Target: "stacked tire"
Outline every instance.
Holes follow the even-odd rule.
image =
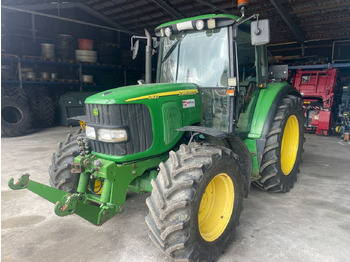
[[[11,137],[20,136],[26,134],[31,127],[32,126],[33,118],[32,112],[30,108],[29,102],[29,98],[25,91],[21,88],[17,87],[13,87],[9,88],[2,87],[1,98],[1,136],[6,137]]]
[[[34,89],[30,88],[26,90],[19,87],[1,87],[1,137],[12,137],[21,136],[27,134],[30,129],[40,127],[49,127],[53,125],[55,120],[55,104],[52,98],[45,94],[39,89]]]
[[[44,128],[53,126],[55,121],[55,104],[52,98],[47,95],[43,90],[37,89],[31,89],[27,91],[30,98],[30,103],[31,109],[33,113],[34,119],[33,123],[33,127]]]

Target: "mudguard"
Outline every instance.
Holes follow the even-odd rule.
[[[251,127],[248,137],[245,141],[249,148],[251,153],[253,153],[249,145],[248,140],[256,140],[256,146],[257,162],[259,168],[261,163],[261,162],[266,140],[266,136],[271,128],[276,111],[278,107],[281,103],[284,97],[290,94],[301,97],[300,93],[296,89],[292,87],[286,82],[281,82],[277,83],[271,83],[267,85],[267,88],[261,90],[257,101],[252,120]],[[254,165],[254,159],[253,162]]]
[[[232,133],[229,133],[210,128],[198,126],[186,126],[175,130],[178,131],[182,131],[195,133],[200,134],[204,134],[206,139],[210,143],[229,148],[238,156],[238,160],[239,166],[245,178],[245,184],[244,188],[245,192],[245,197],[248,197],[249,189],[250,189],[251,177],[253,168],[253,164],[251,154],[249,151],[247,146],[240,137]]]

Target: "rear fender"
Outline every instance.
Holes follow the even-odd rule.
[[[264,148],[265,148],[266,137],[271,128],[274,118],[276,112],[283,99],[290,94],[303,98],[300,94],[296,89],[292,87],[286,82],[281,82],[279,83],[272,83],[268,84],[267,88],[261,90],[256,106],[253,117],[250,131],[248,135],[248,139],[256,140],[256,152],[258,160],[258,166],[260,167],[261,162]]]

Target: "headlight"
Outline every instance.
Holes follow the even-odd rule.
[[[100,128],[102,129],[98,129],[98,139],[99,141],[108,142],[120,142],[127,141],[128,139],[127,131],[124,129],[110,129]]]
[[[95,140],[96,139],[96,135],[95,130],[94,128],[90,126],[86,126],[86,134],[87,138]]]

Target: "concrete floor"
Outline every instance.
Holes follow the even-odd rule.
[[[66,134],[75,130],[64,127],[54,127],[24,137],[12,138],[2,138],[1,193],[2,226],[1,233],[1,261],[128,261],[172,261],[156,248],[148,237],[148,231],[144,218],[148,212],[145,202],[147,195],[131,195],[127,201],[125,212],[116,216],[99,228],[74,215],[61,218],[55,215],[51,203],[28,191],[11,191],[6,184],[11,176],[17,179],[23,172],[30,172],[32,180],[48,184],[48,168],[57,143],[65,138]],[[350,261],[350,144],[341,142],[339,137],[322,137],[314,135],[306,135],[305,151],[298,180],[291,192],[284,194],[271,194],[252,188],[248,199],[243,200],[245,208],[241,216],[241,224],[236,231],[234,240],[223,255],[219,258],[219,262],[244,261]]]

